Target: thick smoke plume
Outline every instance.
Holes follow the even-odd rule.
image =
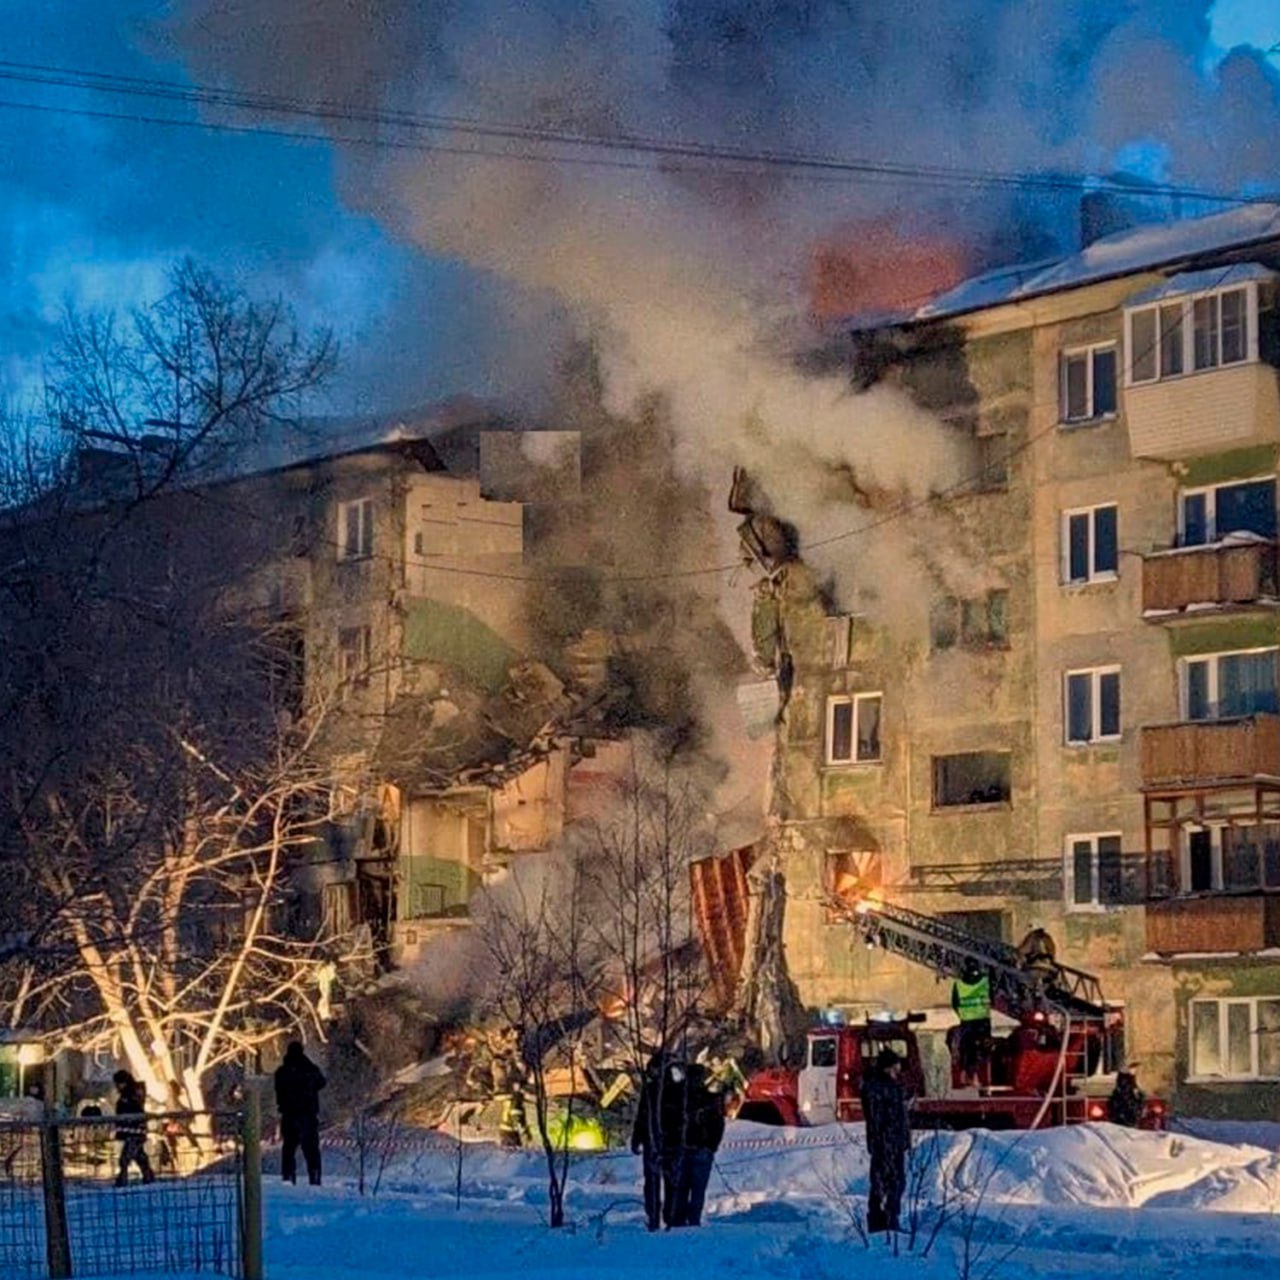
[[[1206,74],[1209,0],[1042,0],[734,0],[637,3],[632,0],[310,0],[189,0],[177,30],[197,78],[301,97],[614,136],[645,135],[751,148],[1006,172],[1106,173],[1137,158],[1160,180],[1234,191],[1272,183],[1280,155],[1280,88],[1260,54],[1239,50]],[[801,372],[794,361],[797,319],[901,304],[991,260],[1074,247],[1076,193],[707,163],[583,149],[556,165],[510,155],[549,153],[531,142],[486,144],[506,158],[340,147],[339,179],[348,201],[430,252],[462,259],[511,283],[513,302],[553,294],[601,352],[609,410],[626,415],[654,391],[665,397],[682,468],[721,487],[735,462],[755,471],[778,510],[811,542],[848,520],[841,475],[898,502],[952,486],[975,466],[969,442],[887,385],[856,395],[843,372]],[[890,227],[927,245],[893,287],[857,268],[860,228],[870,248]],[[898,549],[913,559],[909,521]],[[826,561],[842,586],[844,556]]]

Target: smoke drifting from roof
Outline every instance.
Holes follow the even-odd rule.
[[[659,136],[745,147],[1004,171],[1108,172],[1136,154],[1164,164],[1163,180],[1237,190],[1273,181],[1280,155],[1280,83],[1259,55],[1237,50],[1208,78],[1202,70],[1211,0],[1169,6],[1166,0],[947,0],[735,0],[638,3],[633,0],[309,0],[190,0],[181,32],[197,77],[306,97],[606,134]],[[339,179],[348,200],[431,252],[462,259],[513,284],[513,303],[549,292],[563,301],[603,354],[610,410],[625,413],[655,389],[666,395],[683,465],[723,484],[734,462],[760,474],[778,512],[798,521],[803,539],[820,531],[839,491],[832,470],[852,469],[860,486],[919,495],[954,484],[973,465],[967,443],[890,386],[855,397],[844,373],[800,373],[781,334],[797,315],[884,306],[883,282],[845,271],[837,289],[813,265],[848,263],[859,225],[906,226],[937,249],[914,260],[910,287],[918,293],[950,284],[959,257],[975,270],[997,251],[1003,258],[1074,246],[1077,194],[984,186],[940,185],[762,169],[752,174],[616,151],[617,168],[584,150],[572,164],[340,147]]]

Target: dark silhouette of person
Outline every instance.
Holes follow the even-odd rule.
[[[310,1185],[321,1185],[321,1160],[319,1142],[319,1094],[326,1084],[325,1077],[315,1063],[306,1056],[301,1042],[293,1041],[288,1044],[283,1062],[276,1072],[274,1079],[282,1142],[281,1170],[283,1181],[296,1183],[296,1153],[301,1145]]]
[[[660,1052],[650,1059],[641,1088],[631,1142],[632,1152],[642,1156],[646,1221],[649,1230],[656,1231],[660,1225],[672,1226],[683,1163],[687,1106],[687,1065]]]
[[[902,1060],[891,1048],[884,1048],[877,1056],[874,1069],[863,1084],[861,1098],[870,1163],[870,1178],[867,1228],[869,1232],[899,1231],[901,1203],[906,1184],[906,1157],[911,1145],[911,1133],[905,1091],[899,1078]]]
[[[687,1110],[685,1118],[684,1141],[670,1222],[673,1227],[700,1225],[707,1188],[716,1153],[724,1135],[725,1121],[722,1095],[709,1087],[709,1075],[706,1068],[699,1064],[692,1064],[687,1068],[686,1085]]]
[[[1138,1127],[1142,1118],[1145,1104],[1145,1094],[1138,1088],[1135,1074],[1130,1070],[1120,1070],[1117,1074],[1116,1084],[1107,1102],[1107,1117],[1110,1122],[1128,1127]]]
[[[112,1077],[118,1094],[114,1110],[117,1118],[115,1137],[121,1144],[118,1173],[114,1183],[118,1187],[127,1186],[130,1165],[135,1164],[141,1173],[143,1183],[148,1184],[156,1180],[145,1149],[146,1136],[145,1097],[142,1087],[127,1071],[119,1070]]]

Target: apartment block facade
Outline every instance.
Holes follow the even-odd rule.
[[[469,923],[470,901],[484,879],[512,856],[548,849],[607,754],[572,736],[579,692],[531,657],[525,607],[525,505],[491,496],[480,475],[478,444],[493,423],[428,417],[419,423],[325,432],[305,447],[242,463],[239,475],[217,484],[242,509],[269,513],[274,546],[263,548],[238,600],[276,634],[288,634],[298,709],[323,708],[316,751],[332,781],[329,821],[293,878],[294,928],[306,937],[318,930],[372,949],[384,965],[411,964],[435,937]]]
[[[856,888],[1015,942],[1036,921],[1048,927],[1065,962],[1100,975],[1107,998],[1124,1011],[1125,1051],[1145,1082],[1186,1113],[1271,1117],[1280,1101],[1280,593],[1277,582],[1277,478],[1280,453],[1280,207],[1254,204],[1222,215],[1116,233],[1063,260],[988,274],[941,296],[900,326],[855,332],[857,347],[881,352],[875,366],[974,447],[967,480],[904,517],[875,511],[862,538],[885,537],[892,520],[915,522],[923,588],[915,611],[844,613],[803,560],[758,549],[757,657],[785,675],[776,809],[788,878],[786,954],[805,1003],[924,1009],[937,1030],[948,1022],[949,985],[880,951],[854,946],[847,928],[830,920],[822,895]]]

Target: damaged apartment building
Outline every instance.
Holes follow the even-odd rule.
[[[539,501],[574,502],[578,487],[577,436],[569,432],[538,432],[538,449],[521,448],[527,436],[466,403],[406,421],[317,428],[253,446],[211,483],[223,506],[259,513],[231,607],[250,614],[284,641],[295,709],[324,707],[313,754],[328,785],[328,818],[298,860],[283,909],[295,937],[332,937],[341,955],[374,956],[382,968],[411,963],[435,935],[466,924],[472,896],[485,877],[512,856],[548,849],[581,795],[595,788],[612,744],[591,738],[591,710],[603,679],[603,659],[587,641],[561,664],[562,676],[528,655],[525,547],[528,504],[519,500],[533,477]],[[86,458],[86,479],[114,457]],[[167,499],[178,506],[194,501],[195,488]]]
[[[603,665],[591,660],[589,640],[561,676],[528,655],[525,551],[527,504],[519,500],[532,472],[538,472],[539,500],[574,501],[578,485],[577,439],[573,433],[539,432],[541,460],[554,454],[554,466],[533,466],[520,445],[527,433],[449,417],[330,443],[325,453],[274,473],[275,490],[296,495],[301,554],[277,565],[299,633],[308,695],[337,699],[318,746],[333,776],[331,822],[296,884],[302,928],[369,943],[383,966],[409,965],[439,933],[467,924],[472,897],[487,876],[513,856],[547,850],[574,814],[575,797],[591,792],[613,745],[593,737],[591,709],[598,701]]]
[[[854,328],[853,345],[867,381],[890,380],[974,445],[966,482],[911,508],[921,598],[913,614],[871,604],[865,608],[828,590],[829,565],[809,564],[766,497],[768,476],[740,477],[733,497],[749,556],[762,571],[754,607],[757,658],[780,688],[773,812],[787,885],[785,940],[789,970],[805,1005],[926,1010],[939,1028],[949,1019],[949,983],[880,950],[864,948],[830,913],[824,895],[868,893],[1014,943],[1036,921],[1050,929],[1061,961],[1099,975],[1108,1000],[1123,1010],[1127,1057],[1183,1113],[1270,1117],[1280,1102],[1280,592],[1277,588],[1277,478],[1280,455],[1280,206],[1253,204],[1203,218],[1118,231],[1063,259],[989,273],[943,294],[900,323]],[[884,565],[875,544],[901,532],[871,504],[850,499],[846,556],[856,577],[859,562]]]

